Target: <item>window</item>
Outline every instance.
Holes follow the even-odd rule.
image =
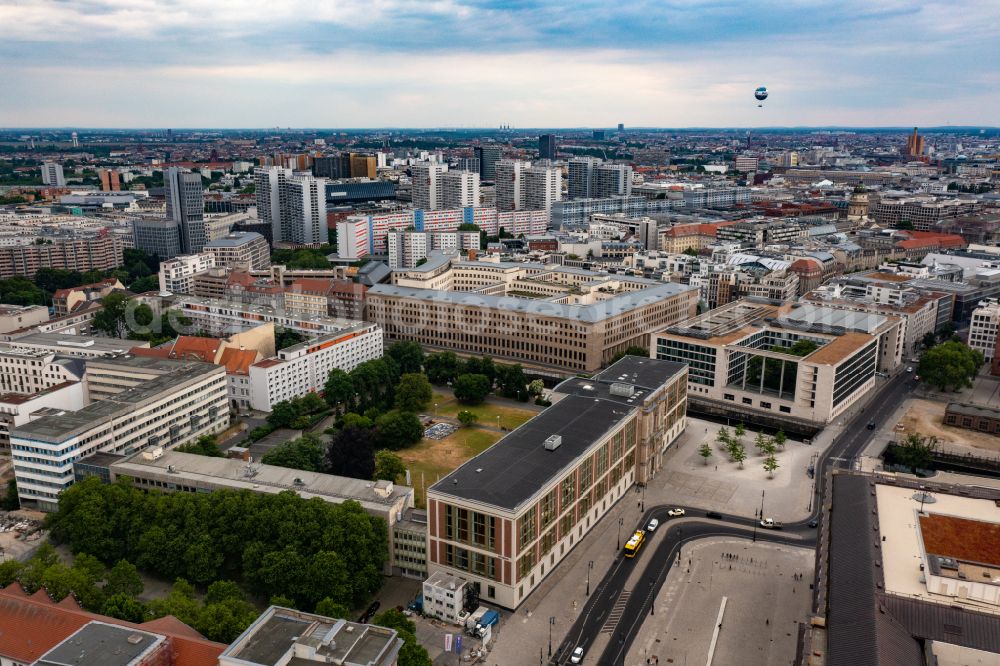
[[[729,393],[723,395],[725,400],[734,401],[736,397],[732,394],[727,394]]]
[[[742,403],[748,405],[752,405],[752,399],[747,397],[743,397],[745,398],[742,398]]]
[[[779,411],[785,413],[791,413],[791,408],[788,406],[781,405],[780,407],[779,405]]]
[[[495,587],[491,585],[487,587],[487,597],[491,598],[495,598],[496,594]]]
[[[760,404],[761,407],[767,409],[771,409],[772,406],[770,402],[766,402],[762,401]]]

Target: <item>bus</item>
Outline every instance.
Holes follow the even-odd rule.
[[[635,532],[624,546],[625,556],[629,558],[634,558],[640,549],[645,540],[645,531],[640,529],[635,531]]]

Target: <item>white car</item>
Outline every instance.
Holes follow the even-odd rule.
[[[581,664],[583,659],[584,652],[584,648],[582,646],[578,646],[573,652],[569,661],[573,664]]]
[[[647,532],[651,532],[655,531],[659,524],[659,521],[656,519],[651,519],[646,528]]]
[[[906,372],[908,373],[912,373],[913,372],[913,368],[914,367],[910,366],[906,368]]]
[[[685,515],[685,510],[682,508],[675,508],[668,510],[668,516],[673,517],[680,517]]]

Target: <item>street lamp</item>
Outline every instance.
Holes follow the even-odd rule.
[[[496,420],[497,418],[497,426],[498,430],[502,430],[500,420],[501,419],[500,415],[497,415]]]
[[[552,628],[555,623],[555,617],[550,615],[549,622],[549,636],[548,655],[551,659],[552,653]]]
[[[640,502],[640,512],[641,514],[644,510],[644,504],[645,494],[646,484],[643,484],[642,489],[642,498]]]
[[[620,542],[620,533],[624,522],[624,518],[620,517],[618,521],[618,538],[617,543],[616,550],[620,550],[621,547]]]
[[[592,560],[588,562],[587,581],[586,596],[589,596],[590,592],[590,571],[594,568],[594,563]]]

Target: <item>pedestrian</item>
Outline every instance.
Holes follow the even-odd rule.
[[[769,619],[770,618],[766,619],[766,625],[769,626]]]

